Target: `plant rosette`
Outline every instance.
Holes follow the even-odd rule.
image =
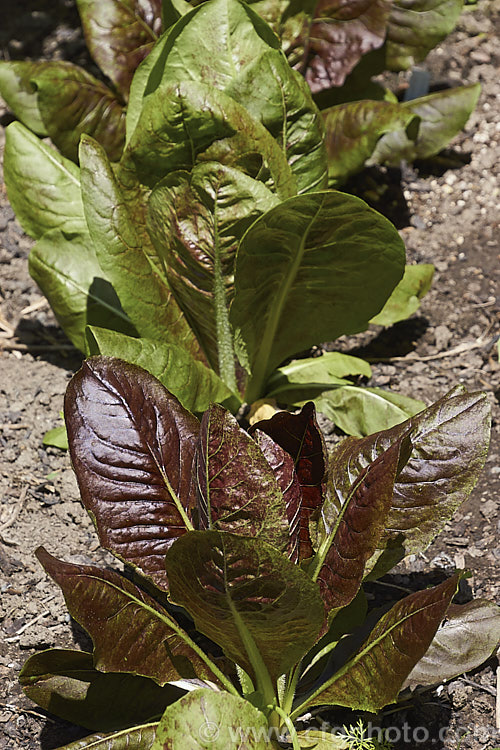
[[[489,410],[487,396],[458,387],[407,422],[365,438],[347,438],[328,454],[310,402],[297,413],[280,412],[245,432],[227,409],[213,403],[199,421],[149,372],[114,358],[96,357],[87,360],[68,386],[65,404],[70,450],[84,505],[94,521],[101,545],[125,563],[127,573],[59,561],[40,547],[37,559],[62,590],[71,616],[91,635],[93,654],[55,649],[32,656],[19,676],[26,694],[43,707],[94,732],[65,749],[185,750],[277,747],[282,740],[297,749],[314,743],[317,748],[343,747],[341,738],[296,728],[298,719],[315,706],[338,706],[374,712],[395,701],[404,688],[433,685],[480,665],[496,649],[500,635],[500,608],[482,598],[462,605],[452,603],[464,571],[435,586],[406,596],[384,611],[368,611],[362,583],[387,572],[397,561],[426,547],[470,492],[484,463],[489,439]]]

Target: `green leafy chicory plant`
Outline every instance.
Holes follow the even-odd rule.
[[[363,360],[332,351],[320,358],[294,359],[315,345],[366,329],[371,321],[388,325],[414,312],[432,277],[432,266],[405,266],[405,248],[394,226],[358,198],[328,189],[328,169],[323,120],[305,81],[288,63],[275,33],[250,6],[238,0],[211,0],[189,11],[160,38],[132,80],[126,118],[126,146],[118,163],[111,164],[103,146],[88,136],[81,137],[79,167],[15,122],[7,128],[4,170],[9,198],[24,229],[38,241],[30,253],[30,269],[71,341],[86,353],[118,356],[149,369],[191,410],[202,413],[213,400],[237,410],[242,403],[270,397],[283,404],[301,405],[310,399],[346,433],[363,435],[402,421],[422,408],[423,403],[381,389],[361,388],[349,378],[370,377],[370,366]]]
[[[363,3],[326,0],[299,3],[257,0],[249,5],[268,22],[280,40],[290,64],[304,76],[324,113],[327,135],[330,181],[336,185],[368,163],[398,165],[401,160],[427,157],[438,153],[464,125],[477,100],[480,86],[464,86],[423,96],[413,101],[400,103],[392,92],[371,79],[384,70],[405,70],[419,62],[454,28],[463,6],[463,0],[392,0],[369,0]],[[0,63],[0,92],[17,117],[35,134],[50,137],[62,154],[76,162],[80,135],[85,132],[99,141],[112,161],[119,160],[125,141],[125,118],[133,76],[139,64],[147,57],[156,41],[164,39],[178,20],[187,14],[197,14],[200,3],[174,0],[76,0],[89,52],[109,81],[109,86],[79,66],[63,61],[10,61]],[[200,53],[203,58],[213,54],[207,27]],[[204,10],[198,18],[204,24]]]
[[[496,648],[500,635],[500,609],[486,600],[452,605],[463,571],[436,586],[410,594],[383,611],[368,612],[362,583],[389,570],[397,559],[425,548],[471,491],[485,459],[489,437],[489,409],[486,395],[458,388],[405,423],[365,438],[347,438],[328,454],[310,402],[298,413],[280,412],[245,432],[225,408],[213,403],[200,422],[147,371],[114,358],[96,357],[88,359],[69,385],[64,405],[71,455],[84,504],[96,526],[101,545],[125,563],[130,574],[57,560],[41,547],[37,558],[63,591],[69,611],[93,639],[94,654],[54,649],[30,657],[19,678],[27,694],[42,707],[95,732],[66,748],[181,750],[209,745],[215,749],[278,747],[278,739],[297,748],[308,742],[319,749],[332,747],[333,737],[313,728],[297,728],[298,719],[315,706],[341,706],[375,712],[396,699],[403,688],[435,684],[479,665]]]

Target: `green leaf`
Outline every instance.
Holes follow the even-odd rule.
[[[68,450],[68,442],[66,428],[64,424],[47,431],[43,437],[43,445],[53,446],[64,450]]]
[[[87,45],[92,56],[103,72],[108,76],[126,100],[132,77],[140,62],[146,57],[161,31],[161,0],[77,0],[77,5],[80,15]]]
[[[240,360],[251,373],[252,380],[245,395],[250,402],[261,396],[270,373],[287,358],[322,341],[329,341],[343,334],[364,331],[369,319],[379,311],[404,271],[404,245],[393,226],[359,199],[333,191],[328,191],[294,197],[272,209],[254,223],[244,236],[238,251],[235,274],[235,298],[229,315],[235,331],[235,345]]]
[[[84,362],[82,368],[71,380],[65,396],[65,414],[71,458],[78,480],[83,504],[93,518],[102,546],[152,578],[158,587],[169,588],[164,566],[164,553],[175,539],[193,526],[188,515],[197,502],[192,479],[192,468],[199,423],[153,376],[138,367],[110,357],[92,357]]]
[[[47,136],[47,131],[39,110],[36,91],[30,81],[31,73],[39,63],[27,61],[0,61],[0,94],[17,118],[30,130],[41,136]]]
[[[456,591],[463,574],[457,572],[455,576],[432,588],[409,595],[394,605],[379,621],[357,653],[335,674],[302,703],[292,714],[292,718],[299,715],[309,705],[333,705],[374,712],[395,701],[406,677],[428,649],[439,625]]]
[[[243,698],[222,692],[200,689],[190,693],[179,700],[165,711],[158,727],[156,738],[151,750],[200,750],[204,748],[215,750],[269,750],[269,731],[266,716]]]
[[[331,184],[338,184],[363,168],[366,161],[372,154],[379,139],[386,133],[391,133],[395,130],[405,132],[407,127],[415,118],[413,111],[404,108],[398,103],[382,101],[361,100],[338,105],[323,111],[326,134],[326,144],[328,160],[328,175]]]
[[[280,400],[281,395],[286,400],[286,390],[296,390],[298,386],[309,389],[317,387],[323,390],[338,382],[348,383],[344,378],[351,376],[360,375],[366,377],[371,377],[371,367],[365,360],[339,352],[325,352],[320,356],[294,360],[289,364],[275,370],[269,379],[266,386],[266,395],[275,396]]]
[[[189,171],[196,164],[202,161],[216,161],[244,172],[254,179],[258,179],[284,199],[295,193],[295,181],[280,147],[263,125],[249,116],[247,110],[226,94],[207,84],[186,81],[176,84],[167,81],[145,99],[139,120],[122,159],[119,178],[125,184],[136,178],[144,185],[150,188],[172,171],[185,169]]]
[[[311,729],[298,731],[297,734],[300,748],[304,750],[310,749],[311,750],[351,750],[352,746],[346,739],[326,731]]]
[[[256,442],[239,425],[235,418],[218,404],[213,404],[202,418],[196,458],[196,472],[200,529],[214,528],[255,539],[260,539],[283,551],[287,548],[288,541],[288,524],[284,499],[272,469]]]
[[[430,289],[434,273],[434,266],[430,264],[406,265],[403,278],[396,287],[380,313],[369,321],[374,324],[389,326],[399,321],[404,320],[412,315],[420,307],[420,301]]]
[[[36,239],[51,229],[61,228],[68,232],[81,232],[86,228],[80,189],[80,171],[73,163],[45,144],[20,123],[14,122],[7,127],[4,160],[4,177],[9,199],[18,220],[25,232]]]
[[[273,683],[302,657],[315,641],[324,615],[318,588],[300,568],[292,563],[280,552],[262,541],[218,531],[193,531],[180,538],[167,553],[166,564],[172,600],[186,608],[192,616],[198,629],[222,647],[227,655],[242,667],[255,680],[256,675],[267,669]]]
[[[433,156],[446,147],[451,139],[462,130],[477,103],[480,92],[480,83],[437,92],[399,105],[421,119],[416,139],[410,139],[405,130],[398,130],[383,136],[380,140],[367,164],[385,164],[398,166],[402,159],[413,161],[418,158],[424,159]]]
[[[63,719],[95,731],[107,732],[128,727],[160,717],[166,706],[178,699],[183,693],[181,688],[169,685],[161,688],[152,680],[138,676],[115,673],[103,673],[94,668],[92,654],[79,651],[53,649],[32,655],[25,663],[19,675],[19,680],[27,696],[39,706]]]
[[[125,116],[122,104],[108,87],[81,68],[65,61],[41,62],[31,73],[30,81],[37,93],[37,101],[41,117],[52,141],[64,156],[74,161],[78,159],[78,146],[81,134],[85,133],[93,136],[102,144],[112,161],[117,161],[120,157],[124,146],[125,132]]]
[[[463,387],[458,387],[433,405],[403,423],[360,439],[350,437],[339,444],[331,454],[329,480],[333,483],[328,496],[337,503],[349,487],[348,472],[364,466],[385,450],[410,429],[413,448],[412,455],[396,481],[392,507],[388,517],[386,531],[380,542],[380,549],[385,549],[387,544],[394,543],[403,548],[404,555],[424,550],[470,493],[475,484],[485,460],[489,440],[490,408],[486,395],[481,393],[468,394]]]
[[[378,388],[363,387],[352,385],[343,385],[331,390],[327,390],[312,399],[316,406],[317,410],[326,416],[348,435],[362,436],[371,434],[387,427],[397,425],[426,408],[424,403],[395,392]],[[301,393],[294,403],[299,403],[311,396]],[[291,399],[295,395],[291,391],[287,396]]]
[[[418,685],[429,686],[448,680],[477,668],[492,655],[500,641],[500,607],[493,603],[483,599],[477,599],[463,605],[450,605],[445,619],[436,633],[426,653],[417,663],[405,682],[404,687],[416,688]]]
[[[236,412],[239,407],[240,399],[229,390],[216,374],[202,363],[197,361],[184,349],[176,345],[140,338],[133,338],[115,331],[89,326],[88,333],[90,353],[120,358],[145,369],[157,378],[181,403],[185,409],[195,412],[204,412],[212,402],[222,403]]]
[[[213,366],[222,375],[233,372],[233,389],[236,390],[232,336],[228,319],[228,309],[233,297],[234,262],[238,242],[251,223],[278,202],[276,196],[260,182],[235,169],[211,162],[195,166],[192,172],[175,172],[157,185],[150,196],[148,224],[149,230],[170,285],[191,326]]]
[[[94,243],[99,264],[116,291],[121,303],[141,336],[167,343],[174,343],[185,349],[187,353],[200,360],[204,359],[199,345],[184,316],[172,295],[158,261],[155,265],[149,256],[154,254],[147,232],[141,232],[139,220],[131,205],[127,203],[102,147],[92,139],[83,137],[80,150],[82,191],[85,214],[90,234]]]
[[[158,722],[110,733],[97,733],[63,746],[58,750],[151,750],[155,738]]]
[[[463,7],[463,0],[394,0],[391,7],[387,28],[386,53],[386,66],[392,70],[404,70],[409,68],[417,62],[422,61],[433,48],[438,44],[454,29]]]
[[[301,75],[291,69],[282,51],[270,50],[265,55],[253,59],[252,64],[243,77],[233,83],[227,91],[234,99],[244,106],[253,117],[262,122],[279,144],[296,179],[298,194],[326,188],[328,175],[327,156],[324,140],[324,130],[322,118],[312,98],[309,87]],[[266,95],[262,96],[264,90]]]
[[[156,600],[125,578],[112,571],[86,565],[76,565],[58,560],[41,547],[35,552],[45,570],[61,588],[70,614],[89,633],[94,645],[93,658],[95,668],[101,672],[124,673],[150,678],[160,686],[172,681],[199,679],[208,680],[219,684],[219,671],[170,614]]]
[[[77,234],[72,234],[57,229],[45,233],[32,249],[29,258],[29,272],[47,298],[55,315],[64,331],[73,344],[84,353],[88,352],[85,331],[86,325],[94,325],[111,328],[126,334],[134,334],[135,330],[122,308],[113,288],[102,272],[97,260],[90,236],[83,231]]]

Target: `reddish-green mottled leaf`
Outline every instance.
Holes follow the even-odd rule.
[[[490,407],[486,395],[481,393],[468,394],[462,387],[458,387],[433,405],[403,423],[364,438],[347,438],[331,454],[329,480],[331,484],[328,512],[332,517],[339,511],[347,495],[350,484],[349,473],[357,472],[386,450],[410,429],[413,448],[409,461],[397,477],[391,509],[387,518],[386,528],[378,547],[384,549],[389,540],[397,540],[405,555],[425,549],[474,487],[485,459],[489,441]]]
[[[402,159],[410,161],[420,158],[424,159],[433,156],[446,147],[450,140],[462,130],[475,107],[480,93],[480,83],[467,86],[461,86],[433,93],[423,97],[399,104],[401,109],[419,118],[419,127],[415,137],[410,137],[405,129],[396,129],[385,134],[377,144],[367,163],[369,165],[381,163],[398,167]]]
[[[227,324],[227,314],[234,292],[234,266],[237,244],[248,227],[267,210],[278,202],[277,198],[265,185],[236,169],[212,162],[195,166],[191,172],[175,172],[156,186],[149,199],[148,216],[148,227],[169,284],[214,368],[221,372],[220,360],[224,355],[224,342]],[[234,360],[234,354],[231,346],[227,356]],[[232,337],[228,329],[227,336]]]
[[[97,733],[63,746],[58,750],[151,750],[153,743],[155,739],[158,722],[157,722],[110,733]]]
[[[190,693],[166,710],[159,724],[156,739],[151,750],[166,750],[170,749],[201,750],[205,748],[212,750],[269,750],[272,746],[269,742],[269,731],[266,715],[253,706],[247,699],[224,692],[216,692],[205,689],[200,689]]]
[[[337,705],[374,712],[395,701],[404,681],[415,665],[428,649],[439,625],[455,593],[462,574],[458,572],[455,576],[432,588],[409,595],[393,606],[379,621],[357,653],[332,677],[312,694],[293,714],[297,715],[308,705]]]
[[[251,435],[259,431],[268,435],[292,457],[302,496],[302,500],[299,509],[300,514],[299,549],[300,560],[312,556],[312,550],[309,526],[311,515],[318,510],[324,499],[324,484],[326,477],[326,448],[322,434],[317,424],[313,403],[307,403],[297,415],[285,411],[276,413],[271,419],[258,422],[251,427]]]
[[[285,504],[288,523],[288,538],[287,553],[289,558],[296,564],[299,560],[300,523],[301,519],[302,491],[295,468],[295,462],[291,455],[268,435],[263,431],[257,429],[252,433],[257,443],[274,473],[277,483],[281,490]]]
[[[90,138],[84,137],[81,142],[80,153],[82,192],[86,221],[93,241],[100,266],[111,282],[124,308],[141,336],[179,345],[188,351],[195,359],[203,361],[204,357],[194,334],[190,328],[169,287],[158,258],[153,259],[154,252],[147,232],[142,231],[137,216],[140,209],[126,202],[124,196],[102,147]]]
[[[62,589],[69,612],[89,634],[94,644],[94,666],[102,672],[121,672],[151,678],[161,686],[168,682],[183,679],[204,679],[217,682],[217,678],[210,668],[210,658],[200,658],[200,649],[196,649],[186,633],[162,606],[150,596],[126,579],[113,571],[100,569],[93,566],[65,563],[52,556],[41,546],[37,551],[37,556],[46,571]]]
[[[183,689],[169,685],[160,688],[153,680],[133,675],[98,671],[94,666],[92,655],[86,652],[60,649],[52,649],[32,655],[25,663],[19,675],[19,680],[27,696],[44,709],[66,720],[94,731],[108,732],[144,722],[161,716],[165,707],[183,695]]]
[[[93,357],[85,362],[68,387],[65,400],[65,415],[71,457],[78,481],[84,505],[94,519],[102,546],[155,580],[156,585],[166,588],[168,584],[164,568],[164,555],[169,546],[191,526],[188,516],[195,503],[195,490],[192,478],[192,465],[199,423],[159,381],[143,369],[110,357]]]
[[[294,25],[291,24],[292,38],[285,32],[285,42],[290,60],[305,76],[313,92],[334,86],[341,86],[348,75],[364,54],[381,46],[384,41],[391,4],[388,0],[352,0],[347,3],[340,0],[319,0],[315,7],[311,18],[305,15],[300,32],[293,38]]]
[[[295,180],[281,148],[262,124],[250,116],[245,108],[228,95],[205,83],[182,81],[176,85],[168,80],[145,99],[138,122],[122,158],[120,169],[120,180],[127,184],[135,177],[150,189],[171,172],[177,170],[191,170],[194,165],[201,162],[214,161],[237,169],[262,182],[282,199],[294,194],[296,189]]]
[[[202,418],[196,456],[196,472],[198,493],[199,525],[201,529],[214,528],[262,540],[281,550],[288,545],[288,525],[284,499],[272,469],[257,444],[238,424],[235,418],[221,406],[214,403]]]
[[[411,451],[410,437],[406,436],[394,443],[391,447],[358,473],[350,469],[348,479],[350,485],[347,495],[343,500],[341,512],[332,516],[327,512],[332,506],[328,502],[321,515],[317,537],[318,550],[309,570],[314,580],[318,581],[327,613],[331,617],[337,609],[348,605],[357,594],[363,578],[365,563],[375,550],[379,539],[385,528],[385,521],[391,505],[396,477],[408,459]]]
[[[62,154],[73,161],[77,161],[80,136],[84,133],[93,136],[103,147],[112,161],[117,161],[120,157],[125,143],[125,115],[123,106],[110,89],[82,68],[65,61],[42,62],[31,72],[30,81],[37,94],[37,102],[40,114],[48,134]]]
[[[430,686],[477,668],[490,657],[500,642],[500,608],[492,602],[482,599],[477,599],[463,605],[450,605],[446,613],[446,618],[437,632],[428,650],[415,666],[405,682],[404,687],[415,688],[419,685]]]
[[[454,28],[463,7],[463,0],[393,0],[387,27],[386,56],[386,64],[389,69],[396,70],[406,69],[425,58],[429,51],[442,41]]]
[[[328,159],[328,172],[331,183],[338,184],[362,168],[365,162],[372,154],[379,139],[386,133],[405,129],[415,118],[415,114],[396,103],[384,101],[361,100],[338,105],[324,110],[323,114],[326,134],[326,144]]]
[[[186,608],[192,616],[198,629],[221,646],[229,657],[242,666],[255,682],[257,661],[262,662],[274,681],[300,659],[316,640],[324,615],[319,589],[302,570],[291,562],[279,551],[262,541],[218,531],[195,531],[180,537],[166,554],[166,564],[172,600]]]
[[[81,18],[86,41],[91,54],[101,69],[114,83],[122,95],[127,98],[131,80],[136,69],[141,61],[146,57],[161,31],[161,0],[77,0],[77,5]]]

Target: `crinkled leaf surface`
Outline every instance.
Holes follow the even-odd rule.
[[[406,554],[424,550],[471,491],[485,460],[489,441],[490,409],[487,397],[482,393],[466,393],[464,388],[458,387],[433,405],[403,423],[361,439],[347,438],[331,453],[329,477],[331,484],[330,501],[340,508],[349,486],[349,473],[365,466],[411,428],[413,449],[409,460],[397,478],[391,510],[388,515],[386,529],[379,546],[383,549],[389,540],[399,540]]]
[[[228,309],[233,297],[234,262],[238,242],[251,223],[279,201],[264,184],[235,169],[211,162],[195,166],[192,172],[175,172],[157,185],[150,196],[148,226],[164,271],[180,305],[215,369],[223,372],[226,357],[231,364],[234,360],[232,336],[228,320]]]
[[[279,41],[259,15],[246,3],[235,0],[214,0],[199,5],[180,21],[160,40],[154,62],[140,70],[140,81],[134,84],[132,103],[135,113],[128,116],[129,122],[137,117],[140,96],[152,94],[162,82],[171,83],[188,79],[211,86],[225,92],[242,105],[255,120],[262,122],[278,143],[296,178],[298,192],[326,187],[326,155],[324,147],[322,121],[309,89],[303,78],[292,70],[279,46]]]
[[[395,701],[404,681],[414,666],[426,652],[455,593],[462,574],[458,572],[455,576],[432,588],[409,595],[394,605],[379,621],[357,653],[332,677],[312,694],[293,714],[297,715],[308,705],[337,705],[374,712]]]
[[[141,220],[137,221],[137,211],[133,211],[133,205],[126,201],[102,147],[90,138],[83,138],[80,149],[82,191],[85,214],[89,231],[94,243],[99,264],[113,285],[124,308],[141,336],[177,344],[182,347],[195,359],[204,359],[199,345],[169,287],[158,260],[156,264],[151,260],[152,248],[147,254],[147,244],[151,245],[148,235],[140,230]]]
[[[405,421],[410,417],[420,412],[426,405],[422,402],[392,391],[379,388],[365,387],[345,383],[333,389],[325,390],[318,396],[304,392],[287,392],[287,398],[298,404],[311,397],[318,411],[324,414],[348,435],[363,436],[377,432],[389,425],[393,426]]]
[[[283,551],[288,544],[288,523],[284,498],[273,471],[256,442],[239,425],[235,418],[220,405],[214,404],[204,414],[201,424],[196,455],[196,475],[198,495],[199,525],[201,529],[215,528],[243,536],[260,539]]]
[[[386,54],[386,66],[393,70],[403,70],[424,59],[428,53],[453,30],[463,7],[463,0],[393,0],[387,27]]]
[[[141,368],[110,357],[93,357],[85,362],[69,384],[65,399],[65,415],[72,462],[77,476],[83,503],[94,519],[102,546],[149,576],[161,587],[166,588],[168,584],[164,567],[164,555],[169,546],[191,526],[188,515],[196,500],[192,476],[192,465],[199,423],[157,379]]]
[[[215,692],[204,688],[189,693],[165,711],[159,724],[152,750],[164,750],[168,748],[175,750],[192,750],[204,748],[217,750],[269,750],[268,729],[266,716],[245,699],[225,692]]]
[[[172,600],[186,608],[192,616],[198,629],[222,647],[227,655],[236,662],[255,680],[255,661],[262,661],[274,682],[294,664],[314,643],[323,619],[323,607],[318,588],[302,570],[291,562],[279,551],[262,541],[218,531],[193,531],[178,539],[167,553],[166,564]]]
[[[93,136],[101,143],[112,161],[117,161],[120,157],[125,143],[125,114],[122,104],[107,86],[80,67],[65,61],[41,62],[31,74],[30,81],[37,93],[38,108],[48,134],[53,142],[64,156],[74,161],[78,159],[78,146],[81,134],[85,133]]]
[[[434,155],[446,147],[452,138],[462,130],[477,103],[480,91],[480,84],[454,88],[439,92],[401,104],[400,107],[420,118],[419,130],[416,139],[410,139],[405,130],[397,130],[382,136],[367,164],[381,163],[397,166],[402,159],[413,161],[418,158],[426,158]]]
[[[379,139],[386,133],[391,133],[396,130],[406,133],[406,128],[415,118],[413,111],[403,107],[398,103],[383,101],[361,100],[338,105],[324,110],[323,114],[326,134],[326,144],[328,159],[328,174],[331,183],[339,184],[350,175],[355,173],[363,167],[365,162],[372,154]]]
[[[227,387],[213,371],[195,359],[184,349],[174,344],[161,343],[157,340],[135,338],[110,330],[91,326],[88,331],[90,353],[119,358],[143,368],[156,377],[180,401],[184,408],[194,412],[204,412],[213,402],[225,404],[236,412],[241,401]]]
[[[341,86],[348,75],[363,55],[381,46],[384,41],[391,4],[388,0],[356,0],[346,3],[341,0],[319,0],[312,13],[312,19],[306,16],[303,21],[302,29],[294,39],[288,39],[290,31],[285,36],[287,51],[291,61],[305,76],[313,92],[334,86]]]
[[[87,325],[107,327],[122,333],[132,335],[136,332],[131,322],[121,307],[120,302],[112,286],[99,266],[91,238],[85,231],[75,234],[55,229],[45,233],[32,249],[29,258],[29,272],[47,298],[61,326],[72,343],[84,353],[88,353],[85,329]]]
[[[300,526],[301,517],[302,491],[295,468],[295,462],[291,455],[287,452],[266,433],[258,429],[252,434],[274,473],[275,477],[284,499],[288,524],[288,537],[287,552],[289,559],[296,563],[299,561]]]
[[[270,419],[255,423],[250,430],[251,434],[265,433],[291,456],[294,462],[296,474],[301,491],[302,498],[299,508],[299,555],[302,560],[312,556],[312,548],[309,527],[310,518],[323,502],[324,497],[326,473],[326,448],[322,434],[318,427],[313,404],[309,403],[304,406],[299,414],[292,414],[285,411],[279,412]],[[266,445],[259,437],[259,443],[267,455]]]
[[[310,574],[319,584],[326,611],[331,616],[334,611],[349,604],[357,594],[362,581],[366,562],[376,549],[378,541],[385,528],[385,521],[391,505],[396,477],[407,460],[411,451],[410,437],[404,436],[367,466],[357,472],[349,470],[350,485],[347,496],[342,498],[342,512],[329,513],[333,505],[326,502],[318,524],[317,551],[309,569]]]
[[[253,65],[247,70],[244,78],[231,86],[228,93],[245,107],[255,119],[260,120],[280,145],[296,179],[298,193],[320,190],[327,186],[327,153],[325,147],[322,117],[312,99],[309,87],[302,77],[296,71],[292,70],[283,54],[272,49],[261,57],[254,60]],[[266,91],[266,96],[262,97],[262,91]]]
[[[27,696],[44,709],[66,720],[95,731],[109,731],[129,727],[161,716],[165,707],[183,695],[183,691],[177,687],[169,685],[161,688],[152,680],[143,677],[98,671],[94,666],[92,654],[80,651],[57,649],[53,649],[32,655],[24,665],[19,676],[19,680]]]
[[[92,56],[102,70],[113,82],[126,100],[133,75],[140,62],[146,57],[161,31],[161,0],[77,0],[77,5],[80,15],[87,45]]]
[[[379,311],[404,272],[404,246],[397,232],[389,222],[358,199],[335,191],[326,191],[292,198],[272,209],[254,223],[244,236],[238,251],[235,274],[235,295],[230,314],[235,333],[235,345],[241,361],[253,376],[246,395],[249,402],[259,397],[271,372],[288,357],[319,342],[332,340],[343,334],[364,330],[369,319]]]
[[[282,198],[292,196],[296,189],[295,180],[279,145],[261,123],[249,116],[248,111],[228,95],[207,84],[196,82],[184,81],[177,84],[167,82],[161,85],[145,100],[139,120],[121,161],[120,180],[125,183],[135,176],[145,185],[151,188],[170,172],[181,169],[190,170],[197,163],[203,161],[215,161],[234,167],[265,184]]]
[[[0,65],[0,94],[17,118],[28,128],[40,136],[47,136],[46,127],[41,117],[37,101],[37,94],[30,81],[30,75],[39,63],[28,61],[9,61],[1,60]]]
[[[369,322],[376,324],[388,326],[409,317],[420,307],[420,301],[430,289],[434,274],[434,266],[430,264],[406,265],[403,278],[396,287],[380,313]]]
[[[476,668],[489,658],[500,642],[500,607],[489,601],[478,599],[463,605],[450,605],[444,620],[424,656],[418,661],[405,682],[404,687],[415,688],[419,685],[428,686],[447,680]]]
[[[70,743],[58,750],[151,750],[156,734],[158,722],[157,722],[110,733],[97,733],[92,735]]]
[[[210,668],[211,662],[191,640],[187,634],[157,601],[126,579],[113,571],[100,569],[93,566],[66,563],[51,556],[44,548],[39,547],[36,555],[46,571],[62,589],[69,612],[80,625],[89,633],[94,645],[94,665],[99,671],[129,673],[150,678],[161,686],[173,680],[198,678],[217,682],[217,676]]]
[[[25,232],[37,240],[50,229],[61,228],[68,232],[80,232],[86,229],[80,187],[80,172],[77,166],[44,143],[20,123],[14,122],[7,127],[4,157],[4,177],[9,199],[18,220]]]

